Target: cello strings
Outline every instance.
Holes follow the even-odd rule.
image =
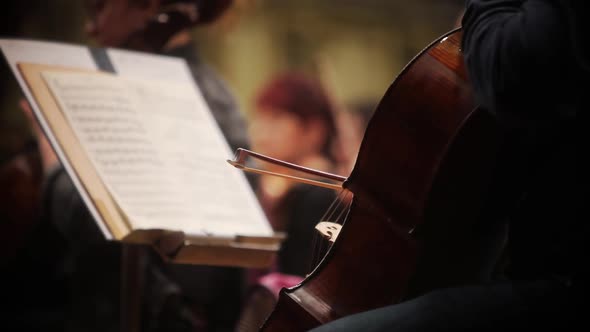
[[[340,199],[341,196],[344,189],[342,189],[337,196],[332,202],[331,204],[320,220],[320,222],[323,221],[330,221],[335,213],[335,212],[341,204],[342,203]]]
[[[321,236],[315,232],[315,234],[311,237],[313,238],[312,243],[312,253],[311,257],[308,257],[308,273],[312,272],[316,265],[317,255],[318,255],[317,248],[319,245],[318,240]]]
[[[352,194],[350,191],[342,189],[332,203],[320,221],[327,221],[336,223],[342,225],[347,212],[351,205],[351,200],[349,199]],[[333,244],[333,241],[327,240],[322,236],[316,232],[312,241],[312,257],[310,257],[310,271],[316,267]]]
[[[342,199],[342,201],[343,201],[347,202],[345,207],[341,210],[335,222],[341,225],[344,223],[345,214],[350,208],[352,204],[352,199],[349,199],[350,195],[352,195],[353,194],[349,191],[347,191]]]
[[[325,248],[325,244],[326,240],[318,232],[314,232],[312,243],[312,254],[309,258],[309,269],[310,273],[317,265],[323,257],[322,253],[326,251]],[[342,196],[344,189],[339,191],[339,193],[337,196],[332,202],[326,211],[323,215],[319,222],[326,221],[331,221],[336,213],[341,208],[342,204]]]
[[[349,199],[352,194],[351,192],[346,190],[342,190],[336,199],[338,203],[332,212],[329,220],[338,224],[342,225],[346,216],[346,212],[349,210],[352,203]],[[333,244],[334,240],[330,241],[320,238],[320,248],[322,249],[317,249],[316,253],[314,254],[315,258],[314,267],[318,265],[323,257],[327,252]],[[336,219],[333,219],[333,216],[339,208],[340,210]],[[313,240],[317,240],[318,235],[317,233]],[[342,203],[347,202],[344,204]]]

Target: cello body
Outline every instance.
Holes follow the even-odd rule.
[[[338,238],[318,266],[301,284],[281,291],[275,308],[262,326],[262,331],[303,331],[348,315],[396,303],[419,295],[433,289],[483,280],[488,276],[491,268],[487,259],[488,229],[481,223],[489,194],[500,143],[500,134],[493,117],[475,105],[460,49],[461,29],[456,29],[434,41],[410,62],[393,82],[378,105],[368,126],[353,170],[343,186],[355,194]]]

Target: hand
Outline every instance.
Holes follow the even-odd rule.
[[[26,117],[35,137],[37,138],[39,151],[44,172],[47,173],[51,169],[59,164],[59,161],[53,149],[49,143],[48,140],[35,117],[31,108],[29,104],[24,98],[19,101],[19,106],[23,112]]]

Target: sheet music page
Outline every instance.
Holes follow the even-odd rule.
[[[108,56],[117,74],[131,78],[157,80],[160,81],[168,81],[180,83],[195,84],[190,70],[187,65],[182,59],[170,56],[150,54],[133,51],[110,48],[107,51]]]
[[[204,101],[192,85],[160,81],[134,80],[105,74],[57,72],[47,71],[43,76],[82,144],[86,149],[104,182],[136,228],[179,230],[192,235],[234,236],[238,235],[271,236],[272,231],[243,174],[226,164],[230,151]]]
[[[67,66],[72,67],[92,69],[96,69],[96,65],[90,53],[86,47],[62,43],[29,40],[9,39],[0,39],[0,46],[8,62],[13,70],[16,70],[16,62],[41,63],[51,65]]]

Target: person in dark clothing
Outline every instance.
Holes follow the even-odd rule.
[[[283,161],[328,172],[334,172],[338,162],[333,153],[333,145],[338,141],[338,133],[335,120],[337,110],[325,91],[325,87],[316,79],[297,71],[279,73],[261,87],[256,96],[250,126],[252,145],[255,151]],[[279,250],[273,269],[261,271],[257,270],[250,271],[248,296],[238,325],[238,331],[246,331],[257,330],[272,308],[268,303],[275,303],[280,288],[295,286],[311,271],[324,252],[315,227],[329,208],[336,198],[336,192],[330,189],[302,184],[279,177],[267,175],[263,175],[258,179],[257,196],[275,232],[284,232],[286,237]],[[261,167],[268,171],[296,175],[289,170],[272,164],[264,163]]]
[[[500,279],[478,284],[439,289],[393,305],[345,317],[311,330],[315,332],[334,331],[473,331],[544,330],[569,330],[584,322],[584,314],[588,312],[587,297],[587,248],[584,243],[590,234],[587,224],[577,214],[579,199],[576,174],[576,150],[580,125],[577,121],[577,113],[587,108],[586,94],[588,90],[588,17],[589,11],[585,2],[549,0],[468,0],[462,22],[462,49],[468,73],[478,102],[486,110],[494,114],[511,139],[510,145],[520,147],[520,158],[524,159],[523,171],[512,186],[523,186],[512,208],[501,219],[507,221],[506,267]],[[520,163],[514,160],[515,168]]]
[[[31,311],[22,317],[25,322],[29,316],[44,331],[55,326],[57,330],[88,331],[109,331],[121,329],[121,284],[123,243],[106,241],[68,175],[55,156],[49,145],[40,143],[45,176],[43,192],[43,220],[30,237],[31,241],[26,252],[39,250],[46,252],[44,263],[18,258],[16,272],[21,265],[40,266],[35,275],[47,279],[42,283],[46,289],[55,289],[36,317]],[[213,21],[230,5],[231,1],[92,0],[87,2],[89,18],[86,28],[88,33],[99,42],[100,46],[132,49],[179,57],[186,60],[196,82],[231,148],[249,148],[245,123],[227,86],[212,68],[201,61],[190,35],[190,27]],[[239,311],[243,282],[243,271],[239,268],[179,265],[167,265],[148,247],[143,247],[140,266],[144,285],[142,289],[140,323],[142,331],[187,331],[206,330],[217,331],[232,330]],[[186,14],[189,22],[181,27],[161,25],[162,13],[167,15]],[[38,242],[40,238],[53,240],[50,251],[43,247],[47,241]],[[40,141],[45,139],[34,123]],[[51,315],[51,319],[39,319],[43,314]],[[31,283],[30,278],[26,278],[25,290]],[[15,279],[23,274],[19,272]]]

